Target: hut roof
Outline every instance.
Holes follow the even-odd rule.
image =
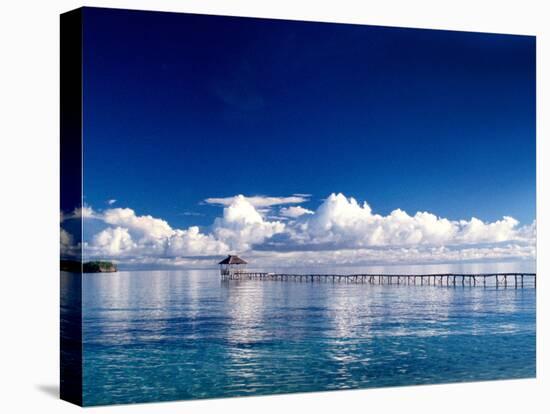
[[[228,255],[227,258],[226,258],[220,262],[219,263],[220,265],[225,264],[233,265],[237,264],[247,264],[247,262],[235,255]]]

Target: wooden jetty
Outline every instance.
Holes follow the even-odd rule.
[[[219,263],[221,280],[252,280],[275,281],[312,282],[349,283],[379,285],[406,285],[449,286],[453,287],[460,286],[484,287],[491,286],[498,288],[515,288],[532,287],[536,288],[536,273],[489,273],[471,274],[455,273],[433,274],[310,274],[274,273],[247,271],[245,269],[247,262],[237,256],[229,256]]]
[[[497,273],[475,274],[458,274],[454,273],[438,274],[326,274],[308,274],[276,273],[235,271],[221,272],[221,280],[253,280],[276,281],[311,282],[352,283],[358,284],[395,285],[460,286],[484,287],[493,286],[500,288],[509,288],[536,287],[536,273]]]

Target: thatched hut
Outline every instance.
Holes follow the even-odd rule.
[[[220,273],[223,278],[232,278],[239,273],[244,271],[246,267],[247,262],[236,255],[228,255],[225,259],[219,262],[220,269]]]

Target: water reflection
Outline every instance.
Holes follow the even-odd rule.
[[[337,283],[257,281],[220,281],[218,271],[121,272],[117,274],[86,275],[83,281],[85,396],[87,404],[258,394],[456,381],[478,379],[515,378],[534,375],[534,290],[427,286],[379,286]]]
[[[60,387],[60,395],[62,399],[80,404],[82,403],[82,315],[81,311],[82,307],[81,298],[82,287],[81,280],[81,273],[60,272],[60,279],[60,376],[61,380]]]
[[[226,335],[229,343],[238,345],[252,343],[261,341],[266,338],[266,333],[264,329],[265,310],[266,311],[263,300],[264,296],[264,290],[257,287],[257,283],[247,283],[247,281],[221,281],[221,286],[225,294],[224,300],[227,305],[227,312],[230,322],[227,326]]]

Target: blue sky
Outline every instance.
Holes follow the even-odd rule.
[[[333,193],[367,202],[374,213],[384,216],[399,208],[413,216],[418,210],[456,221],[475,217],[488,224],[509,215],[526,226],[535,220],[535,37],[520,36],[177,14],[86,8],[84,14],[84,179],[86,204],[98,211],[115,207],[129,207],[137,214],[163,219],[174,228],[197,226],[206,233],[224,207],[204,201],[209,198],[259,195],[285,197],[304,193],[300,206],[313,212]],[[260,211],[263,216],[277,213]]]

